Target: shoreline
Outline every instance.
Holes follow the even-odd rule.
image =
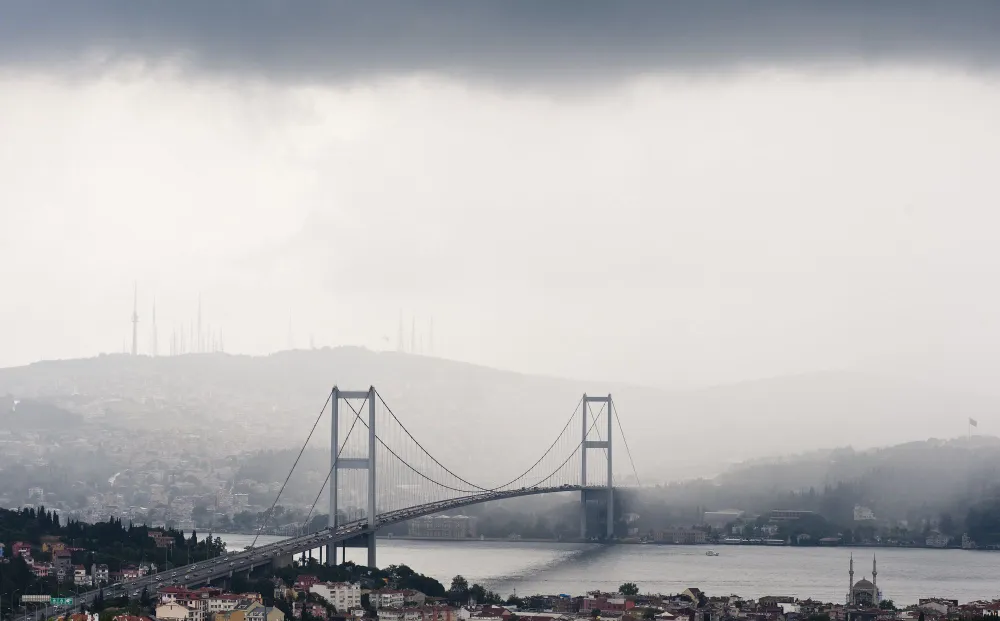
[[[978,548],[970,549],[953,546],[943,548],[915,545],[891,545],[864,543],[801,546],[797,545],[760,543],[750,542],[740,543],[710,542],[694,544],[684,544],[661,542],[643,542],[636,540],[619,540],[608,542],[579,539],[519,538],[498,537],[468,538],[421,537],[406,535],[398,536],[378,535],[376,539],[386,541],[390,540],[453,543],[474,543],[478,542],[580,544],[637,545],[666,546],[684,548],[696,548],[721,549],[736,547],[801,548],[805,549],[828,548],[863,548],[886,549],[927,550],[960,550],[972,552],[995,552],[999,550]],[[253,536],[257,533],[213,533],[213,537],[217,535],[244,536]],[[277,537],[288,537],[291,535],[266,535]]]

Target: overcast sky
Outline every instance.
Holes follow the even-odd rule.
[[[1000,184],[996,171],[1000,156],[1000,4],[989,2],[496,2],[170,2],[11,0],[0,9],[0,366],[120,350],[129,336],[133,280],[139,285],[140,350],[149,352],[154,295],[161,352],[167,352],[173,331],[189,330],[201,294],[204,325],[222,329],[227,351],[257,353],[310,344],[395,348],[401,309],[408,334],[414,314],[427,350],[432,317],[434,354],[524,371],[671,386],[696,386],[814,370],[936,364],[982,373],[980,362],[1000,345]]]

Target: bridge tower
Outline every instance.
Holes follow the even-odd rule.
[[[344,391],[335,386],[332,390],[331,399],[331,438],[330,493],[328,527],[335,530],[338,526],[338,471],[343,470],[367,470],[367,515],[369,531],[365,534],[343,543],[344,547],[368,547],[368,567],[375,567],[376,559],[376,534],[374,529],[376,516],[376,455],[375,406],[376,394],[373,386],[366,391]],[[338,455],[340,443],[338,435],[339,415],[339,408],[341,400],[366,400],[368,405],[368,442],[367,457],[343,457]],[[326,550],[327,565],[337,565],[336,544],[329,543]]]
[[[581,477],[581,486],[585,489],[581,490],[581,539],[585,539],[587,535],[587,513],[586,509],[588,498],[598,497],[602,495],[606,497],[607,506],[606,527],[606,538],[610,539],[614,533],[614,504],[612,444],[613,421],[612,406],[612,396],[591,397],[584,393],[582,401]],[[589,449],[604,449],[607,460],[607,478],[606,491],[599,489],[587,490],[587,454]],[[589,403],[604,403],[607,419],[607,431],[606,440],[588,440],[590,426]]]

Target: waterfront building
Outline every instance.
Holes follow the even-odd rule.
[[[744,517],[745,513],[744,511],[733,509],[727,509],[716,511],[706,511],[703,515],[703,522],[713,528],[720,530],[724,528],[729,524],[737,521]]]
[[[458,539],[471,538],[477,536],[477,518],[461,515],[454,516],[436,515],[416,518],[408,522],[408,535],[415,537]]]

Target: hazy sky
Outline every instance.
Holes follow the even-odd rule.
[[[0,366],[119,350],[130,333],[132,282],[139,282],[141,351],[149,348],[151,306],[156,297],[161,352],[168,351],[172,330],[187,330],[201,294],[205,325],[222,326],[227,351],[263,353],[293,344],[395,346],[400,309],[424,331],[433,316],[435,354],[526,371],[681,387],[814,370],[949,361],[964,363],[999,346],[1000,128],[1000,4],[981,2],[781,2],[366,2],[362,3],[245,1],[139,4],[124,1],[12,0],[0,9]]]

